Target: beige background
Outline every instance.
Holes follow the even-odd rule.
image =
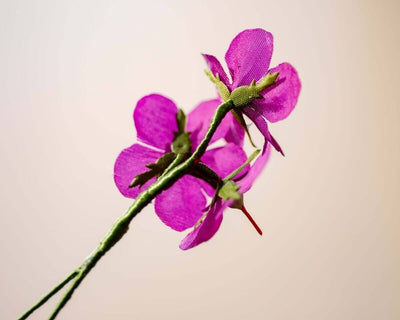
[[[58,319],[342,319],[400,319],[400,287],[399,188],[400,167],[399,54],[399,1],[247,1],[4,1],[0,6],[0,103],[0,251],[0,319],[14,319],[83,260],[96,245],[114,221],[132,202],[119,194],[113,183],[113,163],[119,151],[136,140],[132,120],[133,107],[140,97],[151,92],[159,92],[171,97],[187,112],[202,99],[213,97],[216,92],[203,73],[205,65],[199,53],[212,53],[222,58],[232,38],[244,28],[262,27],[274,33],[275,47],[272,66],[287,60],[297,67],[303,86],[297,108],[287,120],[270,127],[286,152],[285,159],[274,153],[267,169],[246,198],[247,206],[264,231],[264,237],[259,237],[244,216],[233,210],[226,213],[221,229],[211,242],[187,252],[177,249],[183,235],[164,226],[149,207],[136,218],[129,233],[93,271]],[[53,300],[31,319],[45,319],[57,300]]]

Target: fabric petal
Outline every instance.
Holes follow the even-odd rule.
[[[194,247],[204,242],[209,240],[218,230],[221,224],[223,217],[223,212],[227,206],[227,203],[223,203],[221,199],[218,199],[215,204],[210,210],[205,218],[200,224],[182,240],[179,246],[181,250],[186,250]]]
[[[225,72],[219,61],[215,56],[206,54],[202,54],[210,70],[213,74],[215,76],[218,74],[222,82],[229,87],[230,83],[228,77]]]
[[[177,130],[177,125],[176,116],[178,109],[173,101],[159,94],[151,94],[140,99],[137,104],[134,113],[134,120],[136,128],[138,140],[155,147],[168,152],[171,150],[170,146],[174,138],[174,134]]]
[[[186,175],[173,184],[170,188],[164,191],[156,197],[155,204],[155,210],[160,219],[168,226],[177,231],[182,231],[190,227],[193,227],[203,214],[203,211],[206,206],[206,199],[201,190],[199,180],[191,176]]]
[[[232,143],[230,143],[225,146],[217,148],[212,149],[206,152],[200,160],[204,163],[217,173],[220,177],[224,178],[233,171],[242,165],[247,160],[247,156],[242,148]]]
[[[239,123],[234,117],[232,113],[228,113],[225,118],[231,118],[230,123],[230,128],[225,136],[225,140],[229,143],[233,143],[239,146],[243,147],[244,141],[245,132],[243,128]]]
[[[258,157],[254,163],[243,177],[236,181],[237,183],[240,187],[239,191],[243,194],[249,190],[258,176],[260,175],[268,161],[270,156],[270,153],[271,149],[270,144],[267,144],[266,149],[262,154],[258,156]]]
[[[273,49],[273,38],[272,34],[262,29],[249,29],[238,34],[233,40],[225,56],[226,61],[233,80],[232,88],[250,84],[253,79],[257,81],[267,73],[269,67]]]
[[[151,179],[140,188],[139,187],[129,188],[129,185],[136,176],[149,170],[145,165],[147,164],[156,162],[163,154],[138,144],[135,144],[130,147],[123,150],[122,151],[117,158],[114,167],[114,180],[117,187],[124,196],[130,198],[136,198],[139,193],[147,189],[148,186],[155,181],[155,178]]]
[[[266,141],[270,142],[274,147],[277,151],[284,155],[283,151],[273,136],[270,134],[267,123],[260,113],[248,106],[243,109],[243,111],[252,121],[257,127],[264,137]]]
[[[246,154],[242,148],[232,143],[230,143],[225,146],[209,150],[202,156],[201,161],[209,167],[219,175],[222,179],[239,167],[247,160]],[[201,184],[207,195],[212,196],[214,195],[215,191],[207,182],[201,180]],[[242,172],[243,173],[247,172],[248,168],[247,166]]]
[[[285,119],[291,112],[294,108],[297,102],[301,87],[300,79],[299,78],[296,69],[288,63],[282,63],[268,72],[272,73],[279,72],[279,76],[275,85],[268,88],[261,93],[265,99],[257,99],[253,101],[254,108],[262,114],[265,118],[271,122],[274,122]]]
[[[214,99],[201,102],[194,110],[189,113],[187,120],[186,131],[191,132],[192,150],[194,151],[204,137],[207,131],[213,116],[218,107],[222,102],[220,99]],[[210,144],[222,138],[224,138],[231,129],[232,122],[236,120],[231,116],[227,115],[222,121],[218,128],[211,139]]]

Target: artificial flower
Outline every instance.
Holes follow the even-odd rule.
[[[236,89],[242,86],[251,86],[252,82],[257,82],[268,74],[279,73],[275,83],[260,92],[260,99],[254,99],[251,103],[246,106],[241,108],[240,111],[253,121],[268,142],[272,144],[276,150],[283,154],[281,147],[270,133],[268,128],[267,121],[274,122],[285,119],[289,115],[296,105],[301,88],[301,84],[297,73],[293,66],[285,62],[269,70],[273,47],[273,38],[272,34],[262,29],[248,29],[238,34],[231,43],[228,50],[225,55],[225,60],[227,64],[231,78],[231,81],[220,63],[213,55],[203,54],[213,76],[219,80],[224,84],[225,88],[219,87],[220,94],[226,98]]]
[[[136,198],[139,193],[147,189],[156,179],[156,175],[148,177],[142,184],[130,187],[134,178],[149,172],[150,164],[155,165],[167,155],[173,154],[172,145],[178,128],[177,117],[178,109],[173,101],[161,95],[154,94],[144,97],[138,102],[134,112],[134,121],[139,142],[125,149],[119,154],[114,167],[114,180],[120,192],[125,196],[131,198]],[[171,186],[156,197],[155,202],[155,211],[163,222],[174,230],[181,231],[193,226],[203,215],[207,200],[203,193],[203,189],[208,194],[212,193],[211,187],[201,180],[191,175],[185,175]],[[224,146],[207,150],[200,160],[220,176],[224,176],[247,160],[246,155],[241,146],[243,142],[243,135],[238,128],[232,115],[228,114],[221,123],[210,142],[211,144],[217,140],[224,139],[228,141]],[[201,103],[188,115],[187,124],[185,130],[189,133],[192,151],[196,148],[204,136],[213,113],[220,102],[219,98]]]

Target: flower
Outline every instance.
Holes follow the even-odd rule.
[[[199,225],[182,240],[179,247],[183,250],[186,250],[194,247],[212,238],[219,228],[222,222],[224,210],[233,205],[233,201],[229,200],[224,202],[222,198],[218,198],[205,217]],[[269,158],[270,152],[269,144],[263,153],[257,159],[248,171],[243,174],[243,173],[237,178],[233,180],[240,186],[239,191],[242,194],[246,193],[251,187],[255,180],[263,170]],[[241,204],[240,208],[245,214],[261,235],[262,233],[254,221],[248,213],[243,204]]]
[[[219,61],[213,55],[203,54],[213,76],[220,82],[218,86],[219,91],[222,98],[227,99],[232,92],[236,89],[243,86],[251,86],[253,81],[258,82],[264,78],[267,74],[279,73],[275,83],[261,91],[261,99],[253,98],[252,102],[246,106],[240,109],[246,116],[252,120],[268,142],[272,144],[276,150],[283,154],[282,149],[272,135],[270,134],[266,120],[270,122],[274,122],[285,119],[295,107],[301,88],[301,84],[296,71],[289,63],[282,63],[271,69],[269,69],[273,48],[273,38],[272,34],[262,29],[249,29],[241,32],[233,39],[225,56],[225,60],[227,64],[232,81],[230,81]]]
[[[138,102],[134,112],[134,121],[137,133],[137,139],[142,143],[136,143],[122,151],[117,158],[114,167],[114,180],[120,192],[126,197],[134,198],[156,180],[162,171],[156,171],[169,165],[175,157],[172,145],[179,130],[177,120],[178,109],[174,102],[161,95],[154,94],[143,97]],[[206,206],[206,199],[202,191],[203,189],[208,194],[212,193],[212,188],[203,181],[191,175],[185,175],[171,186],[156,197],[155,202],[155,211],[163,222],[174,230],[181,231],[194,226],[203,214]],[[236,125],[232,115],[228,114],[221,123],[210,142],[211,143],[223,138],[229,143],[221,147],[207,150],[200,160],[220,176],[224,176],[247,160],[246,155],[240,146],[243,142],[243,134],[236,130]],[[196,148],[204,136],[213,113],[220,102],[218,98],[200,103],[188,116],[185,131],[190,132],[190,142],[192,150]],[[136,176],[140,176],[144,179],[130,188],[133,181]]]

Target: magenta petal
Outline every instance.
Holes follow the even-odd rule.
[[[152,94],[142,98],[138,102],[134,112],[134,120],[136,128],[138,140],[150,145],[166,151],[170,151],[170,146],[173,140],[174,136],[173,132],[177,130],[176,114],[178,109],[173,101],[161,95],[156,94]]]
[[[204,163],[217,173],[220,177],[224,178],[233,171],[242,165],[247,159],[246,154],[242,148],[232,143],[230,143],[225,146],[213,149],[206,152],[200,160]]]
[[[192,111],[188,114],[187,120],[186,131],[191,132],[192,150],[196,150],[195,149],[204,137],[207,131],[211,121],[212,117],[220,104],[222,103],[220,99],[215,99],[202,102]],[[225,137],[231,128],[232,120],[237,121],[231,117],[225,117],[214,134],[210,142],[210,144],[220,139]]]
[[[220,78],[220,79],[225,85],[229,86],[229,81],[228,77],[225,72],[223,68],[217,58],[212,55],[204,54],[202,54],[205,59],[208,66],[210,70],[213,74],[215,76],[218,74]]]
[[[237,181],[237,184],[241,186],[239,191],[243,194],[249,190],[257,177],[258,177],[263,170],[268,161],[270,155],[271,147],[270,149],[270,144],[268,144],[265,151],[260,155],[258,157],[247,173],[244,177]]]
[[[277,151],[284,155],[283,151],[277,142],[271,134],[270,134],[266,120],[262,117],[262,115],[252,108],[253,107],[248,106],[243,109],[244,113],[248,116],[257,127],[264,137],[266,141],[270,142],[274,147]]]
[[[249,29],[240,33],[233,39],[227,52],[225,58],[233,80],[232,88],[235,88],[244,85],[249,85],[253,79],[257,81],[267,73],[269,67],[273,49],[273,38],[272,34],[262,29]]]
[[[285,119],[291,112],[294,108],[297,102],[301,87],[301,84],[297,73],[293,66],[288,63],[282,63],[268,72],[272,73],[279,72],[279,74],[276,85],[266,89],[262,94],[265,99],[257,99],[253,101],[253,105],[256,110],[262,114],[265,118],[271,122],[274,122]]]
[[[198,226],[183,239],[179,245],[180,249],[185,250],[192,248],[204,242],[209,240],[218,230],[221,224],[223,217],[223,210],[227,207],[227,203],[222,203],[222,199],[218,199],[215,204],[210,210],[210,211],[200,225]]]
[[[244,143],[244,138],[245,132],[241,125],[239,123],[234,117],[232,113],[228,113],[225,118],[230,118],[230,128],[225,136],[225,140],[229,143],[231,142],[237,145],[242,147]]]
[[[244,152],[242,148],[232,143],[230,143],[225,146],[209,150],[202,156],[201,161],[209,167],[219,175],[222,179],[224,178],[233,171],[242,165],[247,159],[246,153]],[[200,181],[203,188],[209,196],[214,196],[215,191],[209,184],[204,181]],[[242,174],[246,172],[249,168],[245,168],[242,172]]]
[[[147,188],[151,183],[155,181],[155,177],[146,183],[140,188],[139,187],[129,188],[129,186],[133,179],[138,175],[149,170],[145,165],[147,164],[156,162],[163,154],[138,144],[135,144],[130,147],[123,150],[117,158],[114,167],[114,181],[119,190],[125,197],[136,198],[139,193]]]
[[[180,179],[169,188],[156,197],[155,204],[155,210],[160,219],[168,226],[177,231],[182,231],[190,227],[194,226],[203,214],[203,211],[206,205],[206,199],[202,192],[199,184],[199,180],[191,176],[186,175]]]

